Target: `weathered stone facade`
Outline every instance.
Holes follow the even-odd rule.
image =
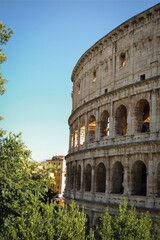
[[[151,215],[156,215],[160,213],[160,4],[157,5],[139,14],[125,22],[119,26],[97,42],[88,50],[84,53],[77,63],[72,73],[71,79],[73,83],[72,102],[72,112],[69,118],[70,133],[69,152],[66,157],[67,163],[67,183],[65,193],[66,203],[69,203],[73,194],[77,204],[84,207],[85,211],[88,215],[90,226],[94,226],[100,214],[104,212],[106,207],[109,207],[109,212],[115,214],[119,201],[126,197],[129,205],[133,204],[140,210],[150,210]]]

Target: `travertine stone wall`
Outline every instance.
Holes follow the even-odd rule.
[[[93,226],[98,219],[100,213],[104,212],[106,207],[109,207],[109,211],[114,214],[117,210],[117,206],[120,200],[125,196],[129,204],[134,204],[141,211],[149,209],[152,216],[160,213],[160,4],[157,5],[134,17],[119,26],[101,39],[83,54],[77,63],[72,73],[71,79],[73,83],[72,102],[72,112],[69,118],[70,135],[69,146],[69,151],[66,157],[67,163],[67,183],[65,193],[66,203],[69,203],[72,195],[80,206],[84,206],[86,212],[88,216],[90,226]]]

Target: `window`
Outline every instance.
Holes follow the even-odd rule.
[[[93,82],[96,82],[96,71],[94,71],[93,74]]]
[[[135,129],[136,127],[136,132],[150,132],[150,109],[149,102],[145,99],[141,99],[141,101],[140,99],[136,105],[135,112],[136,122]]]
[[[145,74],[141,74],[143,75],[140,75],[140,79],[141,81],[145,80]]]
[[[120,56],[120,61],[121,67],[127,66],[126,65],[126,57],[125,53],[122,53]]]
[[[105,94],[109,93],[108,92],[108,89],[105,89]]]
[[[124,105],[120,105],[116,111],[115,120],[116,120],[115,122],[115,126],[116,134],[119,135],[123,136],[126,135],[127,129],[127,110],[125,106]]]
[[[78,86],[78,95],[80,95],[80,83]]]
[[[109,113],[105,110],[104,110],[101,115],[100,122],[100,131],[101,137],[108,136],[109,136]]]

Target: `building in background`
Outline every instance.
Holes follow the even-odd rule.
[[[46,159],[45,164],[48,163],[55,165],[55,166],[59,168],[58,169],[56,173],[53,173],[53,175],[55,179],[55,183],[53,189],[53,191],[59,195],[59,197],[62,197],[63,196],[66,182],[66,164],[65,157],[60,155],[57,156],[53,156],[51,160],[47,160]],[[44,162],[42,163],[44,164]]]

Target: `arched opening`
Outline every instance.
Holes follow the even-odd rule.
[[[94,223],[94,237],[96,240],[101,239],[101,238],[98,233],[97,230],[97,226],[100,226],[101,225],[101,221],[99,216],[98,219],[97,217]]]
[[[136,124],[135,128],[137,132],[149,132],[150,130],[150,109],[148,101],[146,99],[142,99],[137,103],[135,111],[136,122]]]
[[[103,192],[103,193],[105,192],[106,182],[106,169],[104,164],[102,163],[101,163],[97,166],[96,173],[96,192]]]
[[[86,236],[88,236],[90,231],[90,219],[87,213],[86,216],[87,220],[85,224],[86,230]]]
[[[127,66],[126,65],[126,54],[125,53],[121,53],[120,58],[120,63],[121,67]]]
[[[89,120],[88,130],[89,140],[91,142],[93,142],[95,138],[96,123],[96,120],[94,116],[92,115]]]
[[[79,164],[77,172],[77,190],[80,190],[81,182],[81,167]]]
[[[75,188],[74,187],[74,166],[71,166],[71,189]]]
[[[116,123],[115,127],[116,127],[115,131],[116,129],[116,134],[119,135],[126,135],[127,129],[127,110],[125,106],[123,105],[122,105],[119,107],[118,108],[116,112],[115,119]]]
[[[91,170],[92,172],[91,166],[89,163],[86,167],[85,174],[85,191],[91,191]]]
[[[123,164],[122,166],[121,162],[118,162],[114,163],[112,170],[112,191],[110,192],[117,194],[123,194],[123,189],[124,191],[123,185],[124,171]]]
[[[141,195],[146,196],[147,182],[147,170],[145,164],[141,161],[139,160],[135,162],[132,167],[132,190],[131,194],[134,195]]]
[[[75,145],[73,146],[77,147],[78,145],[78,124],[76,124],[75,133],[75,143],[74,141]]]
[[[109,136],[109,114],[106,110],[104,111],[103,111],[101,115],[100,126],[100,131],[101,137],[108,136]]]
[[[157,196],[160,197],[160,164],[159,162],[157,169]]]
[[[81,122],[80,133],[80,145],[83,145],[85,141],[85,121],[83,118]]]

